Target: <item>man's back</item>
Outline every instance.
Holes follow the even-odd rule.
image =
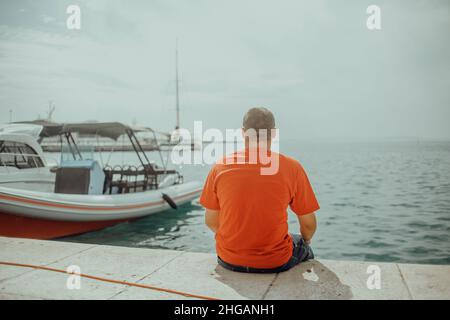
[[[270,156],[272,159],[277,156],[279,161],[278,170],[275,174],[269,175],[261,174],[261,164],[249,162],[248,149],[232,154],[213,167],[208,176],[200,202],[207,209],[219,211],[219,227],[216,234],[216,248],[218,256],[223,260],[231,264],[256,268],[275,268],[287,262],[292,255],[292,241],[288,233],[287,210],[288,204],[296,214],[301,215],[317,211],[319,207],[305,172],[299,163],[294,159],[272,152]]]

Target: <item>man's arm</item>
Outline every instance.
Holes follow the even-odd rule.
[[[215,233],[216,233],[218,228],[219,228],[219,211],[214,210],[206,209],[205,218],[205,222],[208,227]]]
[[[300,232],[302,236],[303,239],[309,244],[317,228],[317,224],[315,212],[312,213],[303,215],[297,215],[300,226]]]

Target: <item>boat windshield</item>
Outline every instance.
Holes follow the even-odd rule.
[[[79,160],[94,160],[94,156],[95,146],[93,145],[77,145],[76,149],[76,153],[73,146],[66,143],[63,143],[61,147],[61,152],[60,163],[62,163],[66,161]]]
[[[14,141],[10,141],[0,140],[0,166],[9,167],[15,167],[18,169],[37,168],[44,167],[44,163],[40,157],[34,149],[28,145],[24,143]]]

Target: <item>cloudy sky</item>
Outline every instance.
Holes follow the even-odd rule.
[[[42,0],[0,0],[0,123],[9,121],[11,109],[13,121],[45,117],[50,99],[56,106],[54,121],[114,120],[150,126],[160,130],[171,130],[175,123],[174,49],[177,37],[180,51],[181,103],[181,125],[192,129],[194,120],[204,120],[204,127],[239,128],[244,111],[251,106],[266,106],[274,111],[281,136],[308,139],[418,137],[428,139],[450,139],[450,2],[446,0],[335,1],[189,0],[92,0],[88,1]],[[66,7],[75,3],[81,7],[81,30],[67,30],[66,25]],[[371,31],[366,28],[366,9],[372,3],[381,7],[381,30]]]

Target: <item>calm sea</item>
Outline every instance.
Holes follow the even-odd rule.
[[[321,206],[318,216],[318,230],[313,241],[313,248],[318,258],[349,260],[384,261],[415,263],[450,264],[450,142],[359,142],[311,143],[286,141],[280,145],[280,152],[298,158],[307,171]],[[214,252],[214,239],[212,233],[205,227],[202,208],[196,200],[175,210],[169,210],[133,222],[125,223],[99,231],[62,239],[67,241],[147,248],[162,248],[202,252]],[[203,181],[209,169],[208,165],[185,165],[180,169],[187,180],[197,179]],[[104,162],[117,163],[135,162],[133,153],[95,155]],[[298,232],[299,227],[294,215],[289,213],[290,232]],[[56,159],[55,153],[47,155]],[[152,153],[151,158],[157,159],[156,155]]]

